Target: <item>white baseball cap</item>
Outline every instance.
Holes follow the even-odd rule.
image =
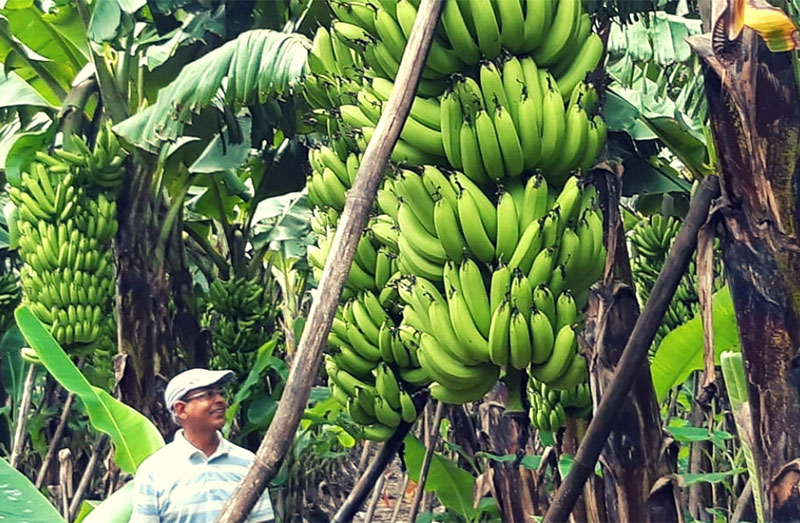
[[[234,373],[230,370],[212,370],[200,368],[195,368],[183,372],[177,375],[170,380],[167,386],[164,394],[165,398],[165,404],[168,410],[172,411],[173,405],[189,392],[195,389],[209,387],[217,384],[221,385],[228,382],[234,378]]]

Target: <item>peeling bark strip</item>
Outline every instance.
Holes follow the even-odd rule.
[[[755,33],[745,27],[739,47],[723,63],[714,55],[708,37],[692,37],[690,43],[703,60],[710,119],[721,171],[722,190],[726,206],[722,210],[726,234],[722,242],[723,258],[738,323],[752,415],[753,452],[760,478],[766,521],[784,521],[800,519],[799,474],[786,472],[786,466],[800,457],[800,371],[795,362],[800,341],[800,254],[797,228],[800,221],[798,156],[800,129],[800,98],[794,72],[793,53],[770,53]]]
[[[644,361],[629,395],[619,408],[620,412],[601,454],[604,476],[602,480],[592,476],[592,480],[604,482],[606,521],[682,521],[682,513],[676,509],[678,491],[667,481],[659,488],[655,488],[659,480],[676,472],[676,449],[662,433],[660,411],[655,396],[650,374]],[[584,338],[592,341],[590,377],[594,398],[602,398],[609,387],[640,311],[632,283],[632,278],[628,255],[624,240],[624,229],[619,214],[619,184],[616,176],[608,174],[600,182],[604,201],[608,210],[608,237],[617,240],[617,246],[607,260],[608,268],[615,268],[614,274],[618,279],[613,280],[609,271],[600,286],[590,297]]]
[[[375,133],[364,154],[355,183],[348,193],[345,206],[318,289],[280,402],[273,420],[257,452],[253,464],[218,516],[217,522],[238,523],[246,518],[271,479],[275,476],[285,455],[291,445],[321,361],[322,352],[354,254],[391,152],[405,123],[430,47],[443,5],[443,0],[422,0],[415,23],[403,56],[393,90],[376,128]]]
[[[526,451],[526,445],[529,439],[530,422],[526,412],[507,412],[500,401],[484,401],[479,407],[479,416],[481,428],[480,438],[484,443],[484,450],[495,455],[512,455],[523,456]],[[489,463],[491,491],[496,500],[502,521],[530,521],[535,512],[530,497],[525,490],[529,483],[518,462],[493,462]]]
[[[703,181],[691,202],[688,214],[652,291],[651,297],[637,321],[620,359],[615,373],[596,410],[585,437],[575,457],[570,473],[557,491],[553,502],[544,519],[549,522],[561,522],[567,519],[587,479],[593,472],[594,466],[619,413],[619,406],[625,399],[637,379],[659,325],[681,279],[686,271],[696,244],[696,237],[699,229],[706,220],[711,202],[720,193],[717,177],[709,176]]]

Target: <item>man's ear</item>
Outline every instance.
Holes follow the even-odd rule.
[[[186,403],[185,403],[181,401],[177,401],[173,406],[173,409],[177,418],[180,419],[185,419],[186,416],[185,411]]]

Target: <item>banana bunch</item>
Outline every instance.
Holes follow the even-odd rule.
[[[111,129],[111,122],[106,122],[100,129],[96,138],[94,148],[90,148],[80,136],[71,134],[69,142],[74,152],[61,149],[54,150],[52,156],[42,152],[36,152],[37,159],[48,167],[49,173],[73,173],[78,184],[89,189],[108,192],[109,195],[116,194],[123,184],[125,171],[123,165],[127,156],[126,152],[122,148],[116,136]]]
[[[550,184],[560,186],[569,172],[576,169],[586,170],[591,166],[606,140],[606,127],[599,115],[591,116],[596,106],[597,95],[595,89],[582,81],[584,73],[571,75],[571,79],[559,82],[548,69],[538,67],[533,58],[507,57],[500,69],[491,61],[480,62],[479,82],[467,76],[459,77],[441,99],[442,138],[448,162],[479,185],[540,170]],[[602,44],[598,40],[597,61],[602,53]]]
[[[528,393],[531,407],[530,419],[533,426],[542,431],[554,432],[564,425],[567,417],[580,418],[587,416],[591,412],[592,404],[591,393],[588,382],[585,381],[567,390],[558,390],[531,378]]]
[[[278,300],[279,288],[276,282],[266,274],[252,278],[242,277],[232,278],[228,280],[216,279],[210,284],[206,300],[206,308],[201,325],[210,329],[213,346],[213,352],[210,363],[212,367],[232,369],[238,375],[247,375],[252,367],[258,349],[272,334],[275,329],[275,320],[279,310]]]
[[[545,180],[538,174],[528,179],[524,186],[519,180],[508,180],[498,195],[496,204],[464,173],[453,171],[448,177],[435,167],[425,166],[421,174],[408,170],[401,171],[393,186],[400,202],[396,218],[400,233],[397,243],[399,250],[398,268],[405,274],[417,274],[437,283],[442,283],[446,261],[461,262],[466,256],[483,263],[501,262],[509,266],[510,272],[518,269],[533,280],[533,286],[548,282],[556,269],[562,266],[570,274],[568,285],[579,286],[593,282],[601,270],[605,254],[602,250],[602,218],[594,204],[594,192],[580,188],[575,177],[570,178],[557,196],[551,193]],[[563,234],[568,239],[565,246],[558,241]],[[565,283],[563,277],[556,289],[559,293]]]
[[[578,0],[532,2],[521,0],[445,0],[437,35],[433,41],[422,75],[419,91],[423,96],[438,96],[445,89],[450,75],[464,71],[484,59],[493,60],[501,56],[504,50],[511,55],[530,54],[540,66],[547,66],[557,72],[556,78],[575,76],[579,81],[596,66],[602,52],[602,43],[591,31],[591,21]],[[417,0],[349,0],[330,0],[329,4],[337,19],[333,24],[333,33],[346,45],[358,51],[376,75],[390,79],[395,77],[416,17],[418,4]]]
[[[364,438],[382,441],[390,436],[400,421],[413,422],[418,416],[409,392],[431,383],[428,375],[420,366],[419,358],[421,333],[403,319],[396,326],[391,307],[380,303],[379,299],[372,291],[364,290],[342,304],[338,310],[328,337],[328,354],[326,358],[326,368],[332,393],[347,410],[353,421],[362,426]],[[393,282],[388,286],[399,286],[404,282]]]
[[[329,109],[337,107],[343,103],[343,98],[358,90],[358,80],[364,70],[360,55],[349,48],[330,30],[320,26],[315,34],[308,60],[309,73],[306,77],[304,83],[304,96],[311,107]]]
[[[75,136],[69,141],[78,154],[58,149],[50,155],[39,152],[27,171],[22,173],[19,183],[9,188],[8,193],[18,217],[15,226],[19,254],[24,264],[20,272],[24,301],[42,322],[46,324],[57,341],[73,354],[93,354],[95,364],[101,363],[101,356],[110,356],[115,329],[112,314],[115,285],[115,269],[111,242],[117,231],[117,205],[112,195],[122,182],[124,154],[107,124],[101,129],[93,150],[79,137]]]
[[[446,163],[444,146],[440,122],[440,105],[438,99],[416,96],[406,121],[390,158],[392,162],[411,165],[438,164]],[[355,141],[361,151],[365,150],[374,133],[375,128],[393,87],[393,82],[379,77],[372,79],[366,78],[363,84],[354,95],[354,102],[342,105],[335,110],[347,130],[356,136]]]
[[[681,222],[676,217],[653,214],[637,223],[628,233],[631,256],[631,266],[638,297],[642,306],[649,298],[650,292],[661,270],[681,226]],[[693,317],[699,309],[695,263],[693,257],[689,269],[683,277],[667,310],[651,347],[651,356],[667,334]],[[715,257],[714,275],[722,275],[722,269],[719,263],[719,257]],[[720,288],[722,283],[715,278],[714,289]]]
[[[14,272],[5,272],[0,275],[0,331],[5,332],[15,321],[13,314],[21,299],[21,291],[19,278]]]
[[[391,301],[396,292],[393,286],[387,285],[397,270],[396,242],[399,235],[390,217],[382,214],[371,219],[359,242],[342,295],[343,299],[349,299],[356,293],[363,290],[378,292],[380,303],[385,304]],[[317,245],[309,246],[307,256],[317,281],[319,281],[335,235],[335,229],[329,226],[322,234],[318,234]]]
[[[329,354],[325,356],[325,369],[328,376],[328,382],[333,396],[347,411],[352,420],[361,427],[361,434],[363,438],[375,441],[385,441],[394,433],[397,426],[402,422],[413,423],[418,415],[410,393],[402,387],[391,367],[383,362],[377,363],[373,372],[367,376],[360,378],[339,366]]]
[[[346,193],[354,183],[360,163],[359,157],[355,153],[344,154],[345,161],[333,148],[322,146],[309,149],[308,156],[312,171],[307,180],[308,195],[310,203],[317,207],[329,207],[339,211],[343,210],[346,198]]]
[[[528,371],[537,379],[559,390],[571,388],[586,380],[586,360],[577,350],[576,328],[588,287],[601,273],[605,259],[602,218],[595,204],[595,195],[591,187],[582,187],[575,177],[569,179],[560,193],[551,195],[542,178],[532,177],[524,187],[518,183],[518,207],[512,192],[501,192],[496,209],[476,186],[475,193],[486,200],[493,219],[502,224],[493,245],[481,223],[481,213],[477,207],[461,209],[459,215],[472,218],[472,225],[455,224],[445,234],[437,221],[431,229],[441,231],[437,237],[423,229],[421,208],[413,209],[405,179],[394,180],[401,199],[399,213],[399,266],[401,273],[409,275],[410,284],[398,286],[399,296],[404,303],[403,320],[422,333],[418,358],[421,366],[436,383],[432,388],[433,397],[451,403],[464,403],[481,398],[497,381],[502,368]],[[434,203],[424,185],[437,179],[435,168],[427,168],[422,176],[412,173],[407,174],[430,200],[435,212],[443,207],[452,210],[445,190],[440,190],[441,198]],[[445,242],[457,236],[468,237],[477,230],[483,232],[487,246],[484,258],[464,240],[458,249],[445,249]],[[463,174],[453,173],[451,177],[470,183]],[[423,267],[417,257],[427,256],[428,265]],[[472,198],[465,189],[456,199]],[[453,189],[445,177],[441,187]]]

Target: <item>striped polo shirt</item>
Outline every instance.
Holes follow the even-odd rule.
[[[245,474],[254,458],[253,453],[226,440],[220,434],[220,442],[216,450],[211,456],[207,456],[185,439],[182,430],[178,430],[172,442],[160,449],[140,464],[134,479],[134,493],[131,523],[212,523]],[[248,518],[247,522],[259,522],[272,521],[274,517],[268,491],[265,491]]]

